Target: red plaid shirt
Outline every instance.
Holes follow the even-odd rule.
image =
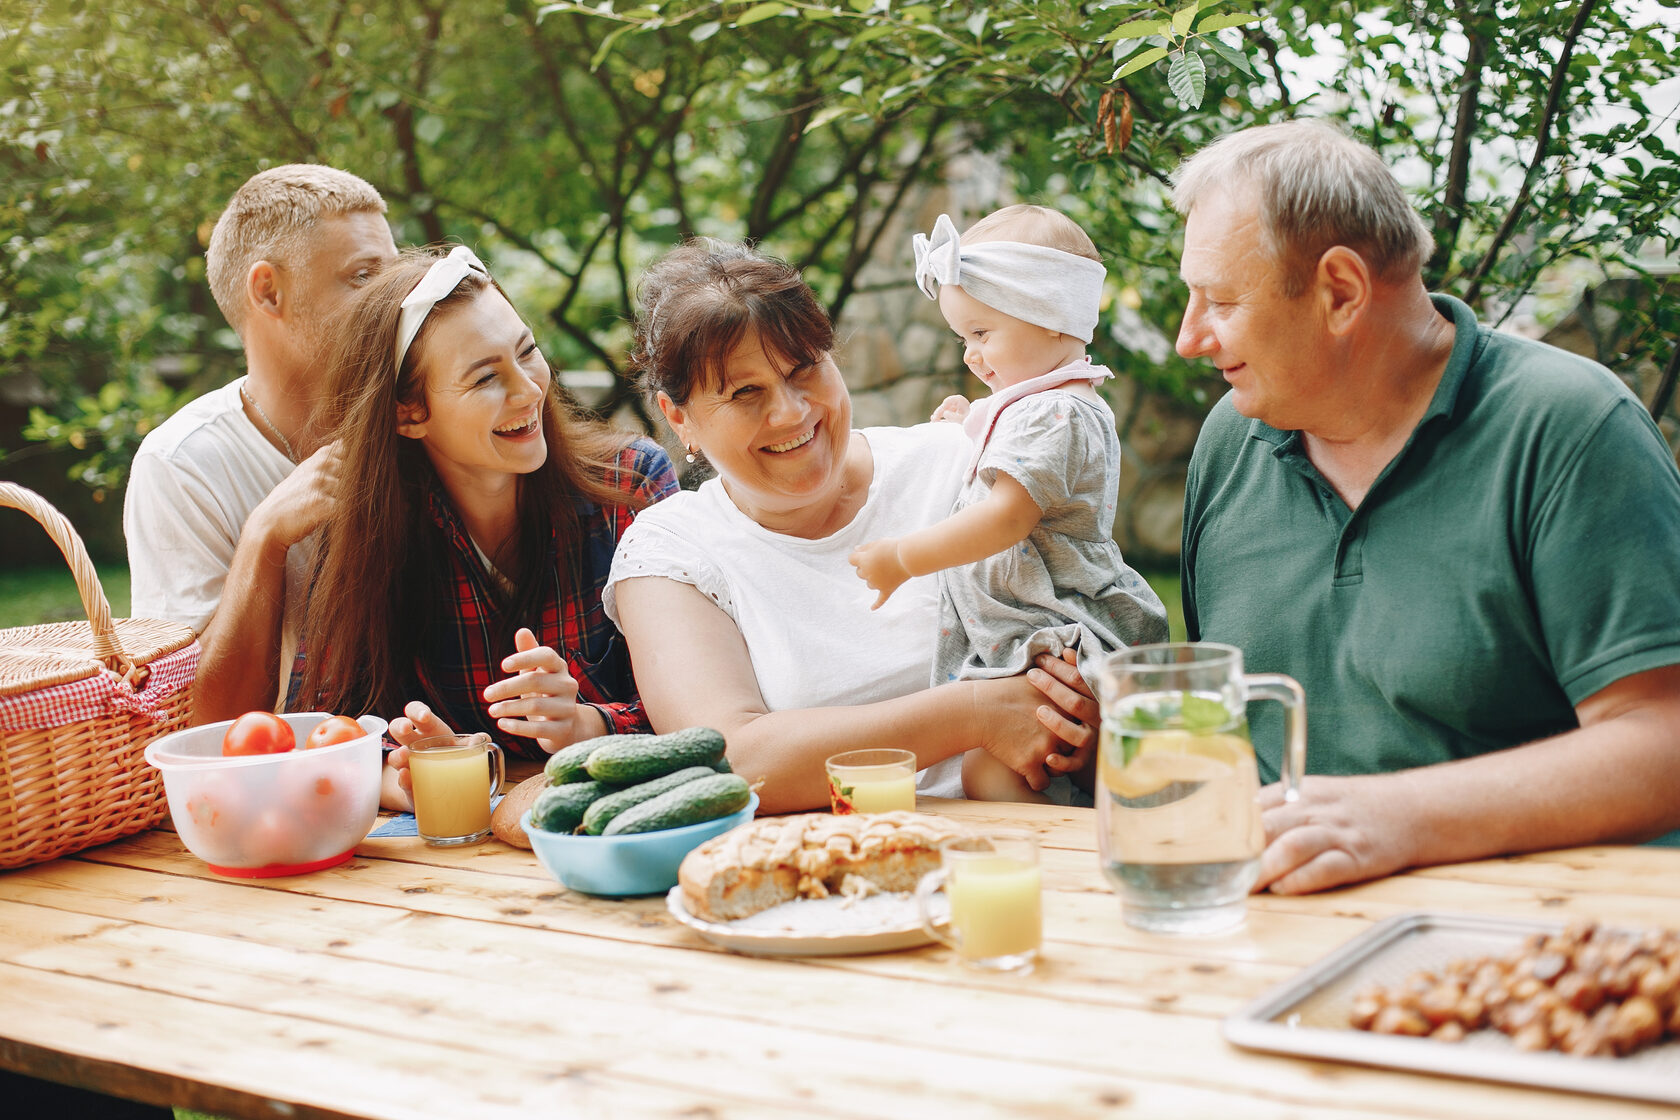
[[[559,541],[553,541],[542,575],[547,584],[537,617],[527,622],[541,644],[558,649],[578,687],[578,699],[600,710],[610,733],[648,731],[649,726],[637,693],[625,640],[604,613],[600,601],[618,539],[634,518],[633,507],[644,507],[675,492],[679,488],[670,460],[652,440],[640,439],[626,447],[607,476],[608,483],[625,494],[625,502],[604,507],[586,501],[577,508],[585,537],[579,586],[563,587]],[[431,516],[448,543],[453,589],[450,622],[435,628],[429,647],[417,657],[414,671],[418,693],[447,725],[460,733],[487,732],[514,755],[541,759],[544,754],[534,741],[501,732],[487,710],[483,690],[506,675],[499,663],[514,650],[491,648],[501,621],[491,580],[457,514],[440,489],[429,499]]]

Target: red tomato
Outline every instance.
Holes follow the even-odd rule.
[[[296,746],[295,734],[289,724],[273,713],[264,711],[247,712],[235,720],[224,735],[223,756],[232,756],[282,753],[294,750]]]
[[[304,749],[314,749],[362,738],[366,733],[356,721],[347,716],[335,715],[327,718],[313,728],[308,735],[304,744]]]

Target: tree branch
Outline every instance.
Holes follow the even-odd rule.
[[[900,208],[910,188],[921,176],[927,164],[922,158],[908,162],[900,175],[892,196],[881,209],[880,217],[873,231],[859,244],[854,236],[854,245],[843,264],[839,286],[829,309],[831,320],[837,321],[856,286],[856,276],[865,263],[872,258],[881,238]],[[934,114],[923,137],[920,153],[926,153],[932,149],[940,133],[950,117],[942,111]],[[862,206],[854,230],[862,232]],[[859,197],[867,203],[866,190],[860,186]],[[873,179],[879,181],[878,173]]]
[[[1284,70],[1279,61],[1279,43],[1259,25],[1241,27],[1241,33],[1244,37],[1258,44],[1267,61],[1279,90],[1280,100],[1285,110],[1293,108],[1287,87],[1284,82]]]
[[[1677,381],[1680,381],[1680,340],[1670,336],[1671,352],[1660,378],[1649,407],[1650,413],[1654,420],[1660,421],[1674,399]]]
[[[554,107],[554,115],[562,131],[577,152],[578,160],[573,173],[585,166],[591,168],[591,178],[604,193],[610,194],[616,187],[606,181],[593,169],[599,164],[577,124],[578,114],[574,113],[564,87],[564,79],[545,45],[540,27],[535,18],[534,9],[527,7],[527,28]]]
[[[796,162],[803,143],[806,125],[814,115],[815,102],[805,90],[798,94],[799,105],[789,113],[787,121],[777,123],[777,141],[775,149],[766,164],[750,206],[747,222],[748,237],[756,236],[754,231],[770,228],[771,216],[774,200]]]
[[[1536,138],[1536,147],[1517,195],[1487,250],[1471,276],[1469,285],[1462,298],[1473,307],[1480,295],[1483,281],[1514,231],[1531,197],[1532,186],[1546,157],[1548,143],[1566,81],[1569,64],[1579,38],[1597,1],[1583,0],[1560,49]]]
[[[251,57],[225,20],[213,9],[201,3],[199,9],[204,18],[217,32],[239,59],[244,68],[262,93],[262,98],[273,116],[291,136],[296,146],[297,155],[313,161],[317,155],[313,139],[304,133],[292,118],[285,104],[271,86],[262,70]]]
[[[1478,112],[1478,105],[1486,54],[1485,24],[1464,0],[1456,3],[1468,49],[1459,88],[1445,193],[1434,216],[1435,250],[1426,268],[1426,285],[1433,289],[1440,286],[1450,267],[1464,218],[1471,148]]]
[[[767,237],[785,223],[801,214],[817,201],[834,190],[847,179],[855,175],[870,152],[874,150],[888,131],[900,121],[908,110],[902,110],[876,122],[868,137],[851,149],[846,158],[828,179],[816,185],[787,208],[772,218],[763,229],[752,235],[758,238]],[[838,122],[833,122],[829,127],[838,128]]]
[[[427,243],[437,243],[444,239],[445,231],[421,170],[419,160],[419,147],[414,127],[414,111],[412,102],[405,99],[388,109],[388,113],[393,123],[397,145],[402,158],[402,172],[405,190],[411,201],[425,199],[427,203],[416,211]],[[441,33],[441,7],[423,7],[426,17],[426,25],[421,48],[415,60],[415,91],[423,98],[429,82],[430,67]]]

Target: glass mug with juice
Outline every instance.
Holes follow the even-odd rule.
[[[916,795],[915,786],[916,758],[911,751],[891,749],[864,749],[831,756],[825,763],[829,784],[832,812],[836,814],[885,812],[896,810],[914,811]]]
[[[1299,683],[1284,675],[1243,673],[1241,650],[1216,643],[1167,643],[1125,649],[1106,660],[1099,673],[1102,714],[1097,803],[1099,842],[1104,871],[1121,896],[1125,921],[1139,928],[1162,932],[1211,933],[1240,924],[1246,913],[1246,897],[1257,878],[1265,839],[1257,800],[1258,772],[1245,718],[1248,698],[1275,699],[1285,704],[1286,736],[1282,775],[1286,799],[1294,800],[1306,757],[1304,699]]]
[[[917,888],[918,911],[926,932],[956,951],[959,960],[972,967],[992,971],[1026,972],[1032,970],[1042,942],[1042,882],[1037,839],[1026,833],[997,833],[948,841],[941,849],[941,868],[924,876]],[[949,903],[949,923],[936,923],[931,906],[932,896],[943,887]]]
[[[424,738],[409,746],[409,765],[418,834],[429,844],[447,846],[479,842],[491,834],[491,798],[504,782],[504,760],[501,750],[483,733],[468,736],[446,735]]]

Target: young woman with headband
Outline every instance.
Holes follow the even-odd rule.
[[[513,754],[536,758],[587,737],[647,729],[622,638],[601,610],[601,591],[616,543],[637,511],[678,489],[670,461],[657,446],[574,416],[561,399],[531,331],[470,249],[410,251],[378,273],[334,325],[325,420],[345,448],[338,500],[326,524],[305,620],[302,663],[290,707],[396,715],[390,730],[399,743],[447,731],[489,733]],[[401,806],[406,751],[393,751],[385,802]]]

